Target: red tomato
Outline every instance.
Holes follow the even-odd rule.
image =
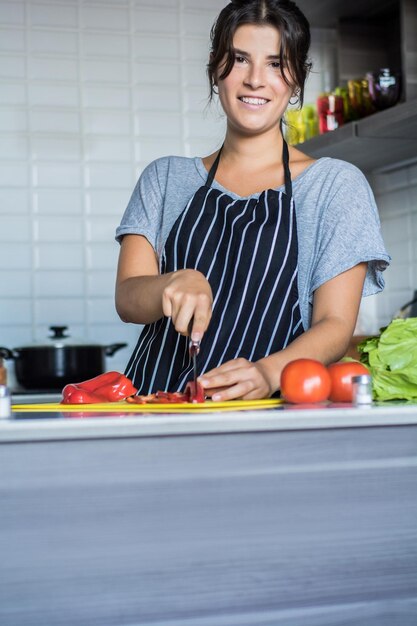
[[[342,361],[328,365],[328,370],[331,380],[331,385],[330,400],[333,402],[352,402],[352,377],[364,374],[369,375],[369,370],[361,363],[357,361]]]
[[[302,358],[289,362],[283,369],[281,376],[281,395],[287,402],[294,403],[310,403],[321,402],[327,399],[329,395],[331,387],[330,375],[325,366],[318,360]]]

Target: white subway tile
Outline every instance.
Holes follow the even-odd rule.
[[[184,11],[182,19],[183,30],[186,35],[198,36],[200,35],[209,39],[210,31],[215,18],[216,11],[205,12],[207,11]]]
[[[212,138],[219,142],[223,139],[225,132],[225,118],[220,116],[216,117],[211,113],[205,112],[201,114],[188,114],[185,121],[185,135],[191,142],[198,137],[203,137]]]
[[[163,19],[161,19],[161,11],[157,9],[150,9],[142,7],[134,9],[133,18],[134,29],[139,32],[147,34],[154,32],[159,35],[162,33],[172,34],[176,34],[178,27],[178,15],[177,11],[173,11],[165,10]]]
[[[115,230],[118,225],[118,222],[116,218],[108,218],[101,216],[96,218],[89,217],[86,222],[86,229],[87,241],[96,243],[101,242],[114,242]]]
[[[0,270],[0,279],[2,298],[9,297],[9,298],[22,297],[27,297],[31,296],[31,276],[28,271],[12,269],[5,270]]]
[[[25,52],[25,31],[20,29],[14,28],[7,29],[3,28],[0,31],[0,51],[9,52]]]
[[[185,144],[185,156],[203,156],[208,155],[212,153],[216,150],[220,148],[222,142],[217,141],[214,137],[200,138],[194,138],[190,137]]]
[[[96,270],[98,271],[89,271],[87,274],[87,296],[96,297],[114,298],[115,284],[115,272]]]
[[[114,58],[115,57],[128,57],[129,53],[129,38],[125,35],[105,34],[90,32],[82,32],[81,37],[81,53],[83,57],[94,56],[101,57],[106,56]]]
[[[86,82],[111,83],[115,84],[128,82],[130,78],[129,64],[123,60],[117,61],[107,60],[109,61],[91,60],[85,59],[82,64],[81,71],[81,80]]]
[[[393,257],[393,262],[389,269],[389,271],[387,270],[385,275],[387,291],[392,292],[392,291],[405,290],[411,286],[411,268],[408,258],[404,264],[402,257],[397,256]]]
[[[31,246],[26,243],[7,242],[7,241],[0,244],[0,265],[2,268],[19,270],[30,270],[32,263],[32,251]]]
[[[178,86],[180,79],[180,68],[179,64],[170,62],[159,59],[155,61],[149,60],[148,62],[136,61],[133,64],[133,75],[134,81],[140,84],[152,84],[152,83]]]
[[[189,87],[184,93],[185,107],[186,112],[197,113],[202,113],[206,108],[208,100],[207,94],[207,90],[203,89]]]
[[[160,8],[175,8],[177,5],[177,0],[134,0],[134,7],[150,7],[155,9]]]
[[[83,195],[81,190],[75,189],[66,189],[65,191],[53,189],[39,189],[34,192],[33,206],[37,214],[42,215],[80,215],[83,211]]]
[[[386,219],[382,222],[381,227],[382,233],[387,247],[391,247],[394,245],[401,245],[405,242],[408,242],[410,233],[410,220],[408,214],[396,217],[391,217],[390,219]]]
[[[76,187],[80,186],[82,182],[81,169],[81,165],[78,163],[52,163],[54,162],[46,163],[40,162],[33,165],[33,185],[39,187],[48,187],[55,188],[59,187],[68,188]]]
[[[120,8],[112,7],[105,7],[101,5],[85,5],[81,7],[81,24],[83,28],[111,30],[129,30],[129,11],[124,7]]]
[[[14,56],[10,55],[0,57],[0,78],[24,79],[26,75],[26,67],[25,58],[22,56]]]
[[[50,53],[57,54],[76,55],[78,52],[78,34],[75,32],[70,32],[54,30],[39,29],[35,30],[29,30],[30,36],[30,41],[29,45],[31,53],[35,54],[40,53]]]
[[[0,105],[26,105],[26,89],[24,83],[9,83],[2,81],[2,85],[0,91]]]
[[[26,111],[17,109],[13,110],[4,109],[0,109],[0,131],[5,131],[11,133],[19,133],[27,131],[27,116]]]
[[[9,162],[0,162],[0,186],[7,187],[21,187],[29,184],[29,168],[27,163],[23,162],[17,162],[13,163]]]
[[[202,93],[205,93],[206,99],[209,94],[209,82],[207,76],[206,70],[206,66],[204,62],[201,61],[197,63],[188,62],[187,64],[184,64],[183,71],[183,86],[192,87],[197,87],[201,89]]]
[[[34,274],[34,297],[48,298],[73,297],[82,298],[84,295],[84,271],[57,271],[53,270],[37,271]]]
[[[78,24],[77,7],[67,4],[61,4],[55,5],[50,3],[46,4],[30,2],[30,19],[31,23],[34,27],[43,26],[63,28],[76,28]]]
[[[64,161],[68,160],[75,161],[79,161],[81,157],[81,147],[79,138],[61,137],[52,137],[36,135],[32,136],[31,146],[32,156],[34,159],[45,160],[50,160]]]
[[[381,195],[379,194],[376,195],[376,200],[381,219],[396,217],[405,213],[408,213],[410,209],[409,202],[409,197],[406,189],[401,189],[399,190],[387,192]]]
[[[123,348],[116,352],[114,356],[109,358],[112,363],[117,355],[122,357],[123,362],[126,363],[137,340],[141,326],[122,323],[120,319],[118,320],[110,324],[102,323],[98,324],[94,322],[88,326],[88,337],[92,342],[104,345],[110,345],[118,343],[130,343],[132,347]],[[118,371],[123,371],[124,367],[123,368]]]
[[[91,215],[112,215],[120,218],[126,207],[133,189],[134,181],[127,190],[116,190],[112,189],[104,190],[92,190],[87,192],[86,202],[87,204],[87,212]]]
[[[38,57],[31,55],[33,56],[28,57],[28,74],[30,79],[35,80],[50,80],[62,82],[63,81],[76,81],[78,78],[78,68],[77,59],[72,59],[60,57],[52,58],[54,57]]]
[[[208,4],[206,0],[184,0],[183,5],[185,9],[192,9],[196,10],[207,11],[207,6]],[[210,10],[217,14],[220,10],[224,8],[225,4],[224,0],[210,0]]]
[[[107,243],[90,243],[87,247],[87,268],[90,270],[109,270],[114,271],[117,265],[118,256],[120,248],[118,244],[113,240]]]
[[[184,154],[184,149],[183,144],[180,138],[152,139],[142,138],[135,143],[136,160],[148,163],[162,156],[174,155],[181,156]]]
[[[15,216],[3,215],[1,219],[0,238],[0,242],[25,242],[29,243],[31,240],[31,223],[27,217],[28,216]]]
[[[82,269],[84,264],[84,248],[82,244],[60,242],[58,243],[48,243],[36,244],[34,248],[35,268],[39,270],[75,270]]]
[[[131,121],[129,113],[125,111],[121,112],[109,112],[97,110],[92,111],[88,110],[83,115],[83,126],[85,134],[114,135],[131,135]]]
[[[40,243],[47,242],[55,243],[60,242],[83,242],[83,236],[84,226],[82,218],[73,216],[69,217],[58,217],[47,216],[34,218],[34,239]]]
[[[37,110],[39,109],[29,111],[30,127],[32,132],[37,133],[41,132],[56,133],[62,134],[63,133],[79,133],[80,129],[79,114],[77,111],[66,111],[53,109]]]
[[[6,2],[2,1],[0,4],[0,23],[3,25],[24,25],[25,17],[25,3],[17,0],[12,1],[14,2]]]
[[[125,189],[130,187],[132,183],[132,174],[131,169],[128,165],[119,163],[109,164],[104,163],[96,164],[92,163],[85,166],[86,187],[90,188],[105,189]]]
[[[198,61],[204,65],[208,62],[210,49],[210,45],[207,38],[199,38],[195,37],[185,36],[183,39],[183,53],[185,62],[191,61],[195,62]]]
[[[135,57],[141,61],[149,59],[166,59],[171,62],[175,60],[179,59],[179,40],[177,37],[165,36],[158,36],[138,35],[133,41],[133,52]]]
[[[31,308],[32,302],[30,298],[26,297],[27,298],[0,298],[0,325],[10,325],[12,320],[14,326],[19,325],[30,324],[32,320],[31,317]],[[9,348],[8,344],[5,345]]]
[[[128,109],[130,106],[130,88],[119,85],[111,86],[113,85],[104,86],[84,84],[82,86],[82,96],[84,106],[99,109]]]
[[[59,325],[65,325],[82,324],[84,321],[84,300],[81,298],[67,298],[61,297],[59,298],[52,297],[48,298],[39,298],[35,300],[35,320],[36,324]]]
[[[138,85],[133,88],[133,99],[134,107],[141,111],[160,111],[181,112],[181,101],[179,91],[171,91],[167,92],[166,86],[152,85]]]
[[[0,136],[0,159],[22,160],[28,157],[28,142],[27,137],[21,136],[22,137],[4,134]]]
[[[58,106],[67,107],[77,107],[79,103],[77,84],[61,84],[52,82],[34,83],[29,82],[28,86],[29,92],[29,104],[35,106],[43,106],[54,107]]]
[[[32,324],[18,324],[16,323],[10,324],[10,319],[8,324],[0,326],[0,344],[11,349],[31,344],[33,340],[32,331]],[[5,364],[8,374],[11,374],[13,366],[13,361],[7,361]],[[28,300],[25,299],[23,304],[21,306],[27,305]],[[3,305],[0,302],[0,307]],[[10,382],[10,377],[7,378]]]
[[[87,298],[87,323],[109,323],[113,322],[116,323],[119,319],[115,309],[114,298],[111,297],[107,298]]]
[[[87,136],[84,141],[85,159],[89,161],[111,161],[115,162],[120,161],[129,161],[131,157],[131,145],[130,138],[103,137],[95,136]]]
[[[152,137],[180,137],[182,130],[182,115],[179,113],[171,113],[167,111],[155,113],[153,112],[142,111],[135,114],[135,133],[136,135]]]
[[[0,213],[4,214],[6,213],[15,214],[27,214],[29,211],[29,195],[27,190],[23,188],[3,188],[0,189]]]

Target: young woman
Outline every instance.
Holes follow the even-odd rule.
[[[316,161],[284,142],[281,121],[291,97],[297,96],[302,105],[305,80],[310,67],[307,56],[310,42],[309,22],[291,0],[233,0],[221,11],[211,33],[212,44],[208,72],[212,94],[217,92],[228,123],[222,148],[206,158],[163,157],[150,164],[140,177],[116,234],[121,246],[116,289],[116,308],[122,320],[145,325],[125,371],[143,395],[158,390],[183,390],[193,373],[188,350],[189,336],[202,344],[197,358],[199,379],[212,400],[267,398],[279,391],[281,371],[287,362],[300,357],[315,358],[327,364],[343,357],[354,329],[361,297],[383,289],[382,272],[390,261],[381,238],[377,211],[372,193],[361,171],[346,162],[325,157]]]

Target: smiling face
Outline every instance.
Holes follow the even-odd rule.
[[[244,135],[262,134],[269,131],[278,129],[278,124],[287,106],[295,87],[286,83],[282,75],[279,63],[280,37],[279,31],[270,25],[261,26],[250,24],[246,24],[237,28],[233,40],[233,45],[235,52],[234,64],[230,73],[223,79],[218,80],[219,97],[224,111],[227,117],[229,129]],[[218,69],[217,75],[221,75],[222,65]],[[286,76],[290,83],[289,72]]]

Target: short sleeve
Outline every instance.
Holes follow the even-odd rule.
[[[127,234],[136,234],[145,236],[154,249],[156,249],[158,234],[160,227],[163,203],[163,195],[160,185],[158,175],[158,164],[156,160],[147,166],[142,173],[133,191],[129,202],[123,216],[120,224],[116,230],[116,240],[120,242],[123,236]]]
[[[355,166],[344,163],[345,167],[338,170],[331,182],[332,184],[326,188],[326,197],[321,199],[323,206],[316,245],[316,253],[310,281],[309,300],[320,285],[362,262],[369,263],[363,291],[364,296],[373,294],[383,289],[384,283],[382,273],[390,263],[390,257],[385,248],[381,233],[379,216],[372,191],[364,175]]]

